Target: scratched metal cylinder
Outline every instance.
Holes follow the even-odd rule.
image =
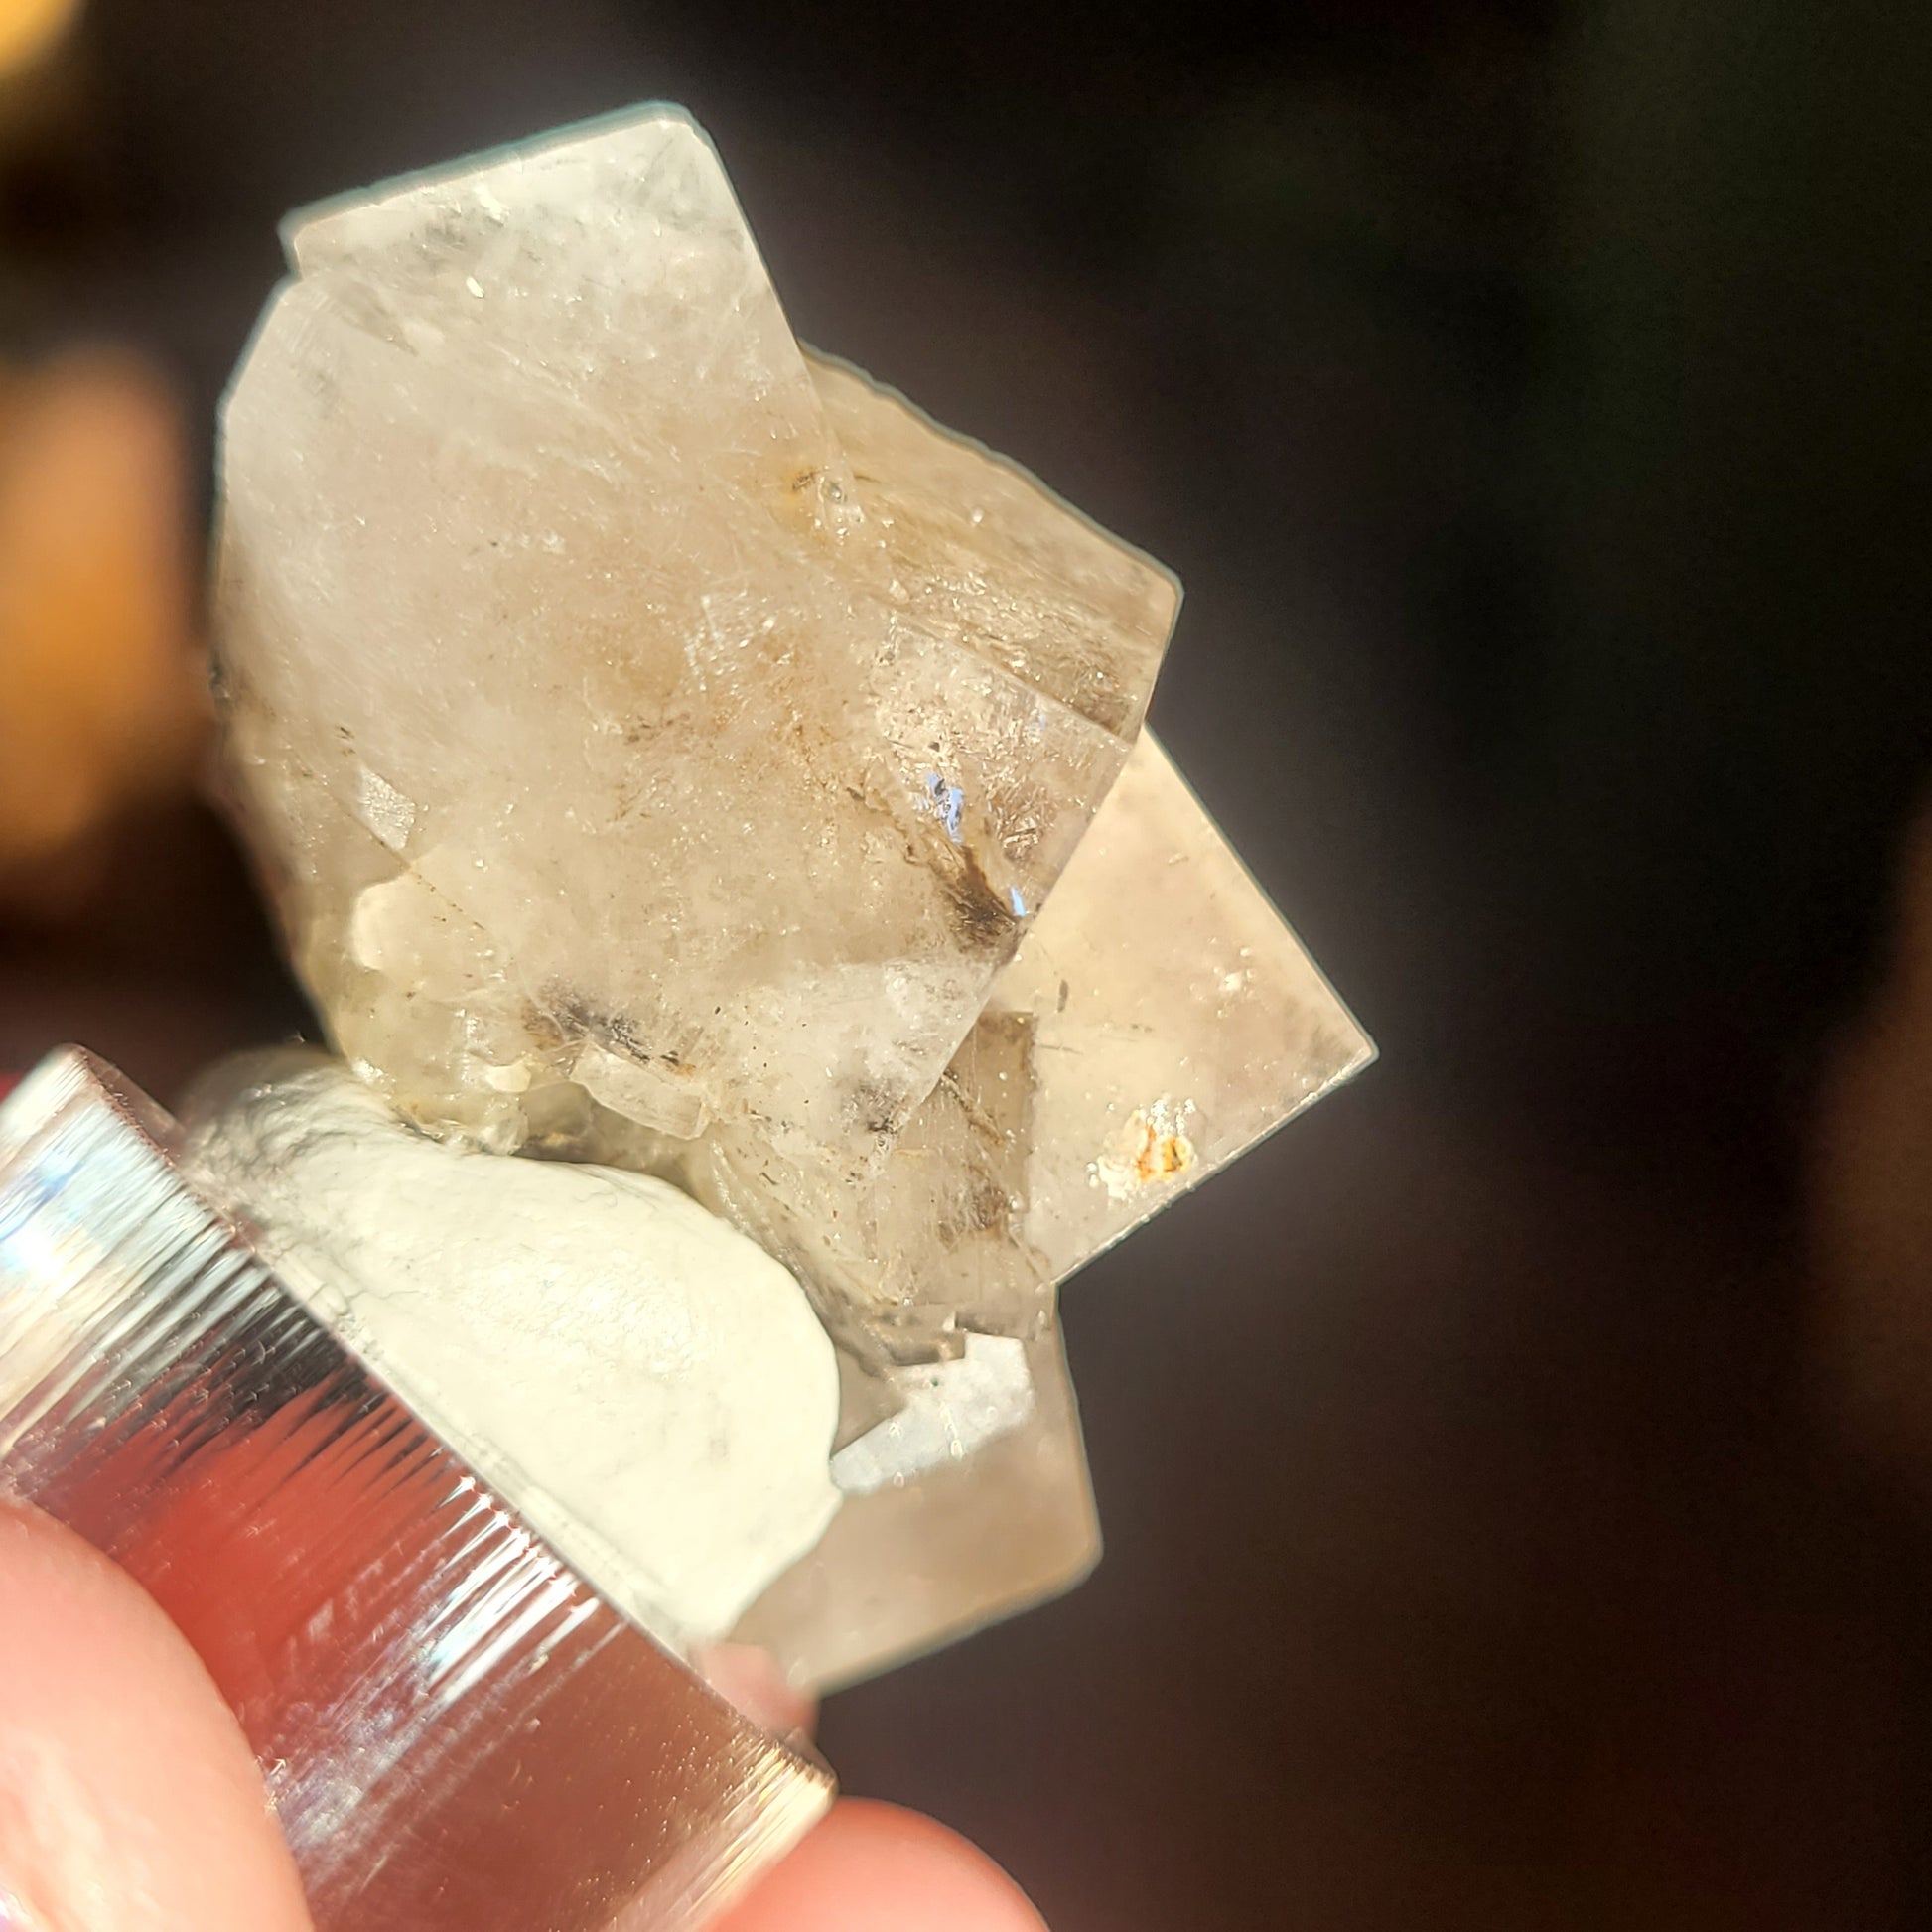
[[[92,1056],[68,1048],[46,1060],[0,1107],[0,1492],[47,1510],[127,1567],[185,1631],[232,1707],[260,1763],[323,1932],[687,1932],[795,1842],[830,1802],[824,1767],[748,1723],[603,1599],[370,1375],[173,1170],[171,1119]]]

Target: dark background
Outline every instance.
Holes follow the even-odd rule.
[[[982,0],[970,8],[576,0],[97,0],[59,69],[63,104],[0,164],[0,347],[19,357],[91,334],[144,346],[188,395],[205,475],[214,398],[278,268],[273,222],[301,201],[642,97],[683,100],[717,138],[797,327],[1032,468],[1181,573],[1188,598],[1153,715],[1178,759],[1383,1048],[1372,1072],[1081,1277],[1065,1314],[1111,1549],[1074,1597],[833,1702],[823,1738],[851,1788],[927,1807],[981,1839],[1064,1932],[1166,1928],[1893,1927],[1928,1921],[1928,1493],[1843,1399],[1812,1231],[1826,1071],[1885,973],[1887,912],[1928,760],[1932,39],[1913,5],[1649,0],[1556,6],[1306,0],[1256,10]],[[208,1051],[300,1024],[232,858],[190,810],[127,826],[113,888],[82,917],[0,928],[0,1063],[78,1035],[165,1095]]]

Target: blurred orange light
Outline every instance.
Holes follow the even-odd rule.
[[[78,9],[78,0],[0,0],[0,78],[27,65],[53,44]]]
[[[127,357],[76,351],[23,376],[0,368],[0,887],[13,867],[53,862],[135,799],[167,794],[184,786],[205,720],[205,700],[192,633],[185,436],[176,400],[159,378]]]

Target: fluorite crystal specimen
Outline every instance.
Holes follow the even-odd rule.
[[[822,1544],[753,1607],[744,1627],[811,1682],[844,1679],[1071,1580],[1098,1546],[1052,1310],[1057,1281],[1363,1062],[1371,1049],[1141,725],[1179,598],[1173,579],[1019,471],[793,339],[715,153],[683,115],[654,108],[375,192],[290,225],[292,275],[271,304],[224,408],[216,634],[235,790],[299,966],[344,1056],[424,1128],[495,1150],[601,1162],[666,1174],[750,1233],[801,1278],[841,1351],[846,1410],[832,1472],[848,1498]]]
[[[968,1334],[961,1362],[897,1368],[865,1385],[886,1395],[878,1418],[832,1461],[847,1500],[822,1542],[751,1610],[739,1634],[773,1649],[801,1682],[843,1683],[1078,1581],[1099,1554],[1099,1539],[1065,1360],[1050,1328],[1054,1285],[1368,1061],[1374,1050],[1151,737],[1143,733],[1113,793],[994,991],[988,1010],[886,1168],[904,1237],[893,1253],[935,1321],[948,1306],[984,1310],[979,1268],[1031,1288],[1032,1339],[1023,1347]],[[958,1238],[949,1206],[977,1183],[1003,1187],[997,1233]],[[1024,1041],[1024,1078],[997,1042]]]

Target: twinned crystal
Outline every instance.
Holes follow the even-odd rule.
[[[925,1202],[925,1216],[900,1203],[901,1265],[931,1310],[986,1307],[974,1270],[1004,1258],[1007,1281],[1031,1283],[1035,1338],[1022,1347],[969,1333],[960,1362],[897,1368],[872,1382],[892,1408],[832,1458],[846,1502],[821,1543],[750,1611],[740,1634],[773,1649],[802,1682],[838,1684],[1076,1582],[1098,1556],[1099,1540],[1065,1359],[1050,1326],[1053,1285],[1367,1062],[1374,1050],[1152,738],[1143,732],[1113,793],[994,991],[986,1014],[887,1165],[886,1186]],[[948,1204],[995,1177],[1004,1188],[997,1242],[956,1236]],[[1024,1080],[1001,1051],[983,1061],[989,1042],[1026,1041]],[[944,1145],[936,1154],[918,1136],[923,1125]]]
[[[217,649],[236,794],[303,975],[344,1057],[424,1129],[488,1150],[601,1162],[671,1177],[796,1273],[840,1351],[844,1412],[830,1470],[845,1499],[825,1538],[752,1608],[740,1632],[776,1650],[799,1681],[840,1681],[1070,1581],[1098,1547],[1053,1311],[1056,1282],[1366,1060],[1371,1048],[1141,725],[1179,598],[1172,576],[1064,505],[1032,478],[793,338],[715,153],[685,116],[654,108],[375,192],[291,224],[291,265],[224,406]]]

